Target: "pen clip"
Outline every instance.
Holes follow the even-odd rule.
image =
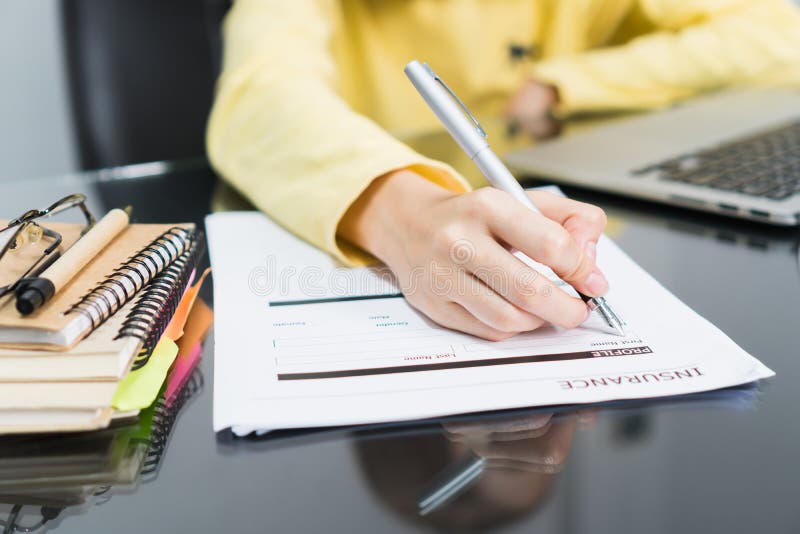
[[[461,108],[464,112],[474,124],[478,132],[483,138],[488,138],[487,134],[478,121],[462,101],[450,88],[432,69],[427,63],[423,63],[423,66],[433,78],[438,83],[444,88],[451,97]]]

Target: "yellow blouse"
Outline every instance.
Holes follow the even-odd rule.
[[[474,111],[483,116],[499,115],[506,100],[530,76],[557,85],[561,98],[559,113],[659,106],[694,93],[732,83],[763,82],[775,73],[800,64],[800,12],[786,0],[236,0],[225,22],[224,66],[207,130],[208,155],[218,172],[260,209],[307,241],[350,263],[362,263],[368,257],[337,237],[337,226],[345,211],[374,178],[395,169],[408,168],[453,191],[466,191],[471,185],[445,164],[421,156],[395,138],[435,128],[437,121],[402,73],[404,65],[413,58],[429,63]]]

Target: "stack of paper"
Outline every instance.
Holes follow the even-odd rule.
[[[260,213],[234,212],[210,215],[207,220],[217,316],[215,329],[214,428],[218,431],[230,427],[238,434],[293,428],[387,422],[511,408],[666,396],[713,390],[751,382],[774,375],[772,371],[741,349],[728,337],[677,299],[604,236],[598,246],[598,261],[613,288],[607,298],[628,322],[626,337],[615,336],[594,316],[573,331],[547,327],[500,342],[490,342],[439,327],[411,307],[385,268],[344,269],[328,256],[298,239]]]

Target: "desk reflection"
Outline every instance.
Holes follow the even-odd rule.
[[[539,413],[494,418],[490,420],[456,421],[442,422],[438,433],[364,440],[353,443],[360,465],[372,491],[396,514],[410,522],[449,531],[482,530],[516,522],[534,513],[545,501],[558,475],[566,464],[577,426],[591,424],[594,418],[591,412]]]
[[[12,435],[0,437],[0,532],[6,534],[56,529],[67,517],[88,513],[92,506],[105,503],[115,495],[133,493],[141,485],[156,478],[172,430],[181,409],[203,389],[203,374],[196,368],[187,383],[170,403],[163,397],[136,417],[117,420],[108,428],[96,431],[60,434]]]

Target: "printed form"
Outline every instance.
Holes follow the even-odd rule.
[[[495,343],[440,327],[412,308],[402,296],[397,282],[385,267],[344,269],[326,254],[301,241],[263,215],[255,212],[233,212],[210,215],[206,220],[214,278],[215,328],[214,429],[232,428],[237,434],[292,428],[360,424],[417,419],[488,410],[663,396],[700,392],[747,383],[774,375],[771,371],[666,290],[604,236],[598,244],[598,261],[612,288],[608,298],[627,323],[625,338],[615,334],[594,314],[580,327],[569,331],[550,326]]]

